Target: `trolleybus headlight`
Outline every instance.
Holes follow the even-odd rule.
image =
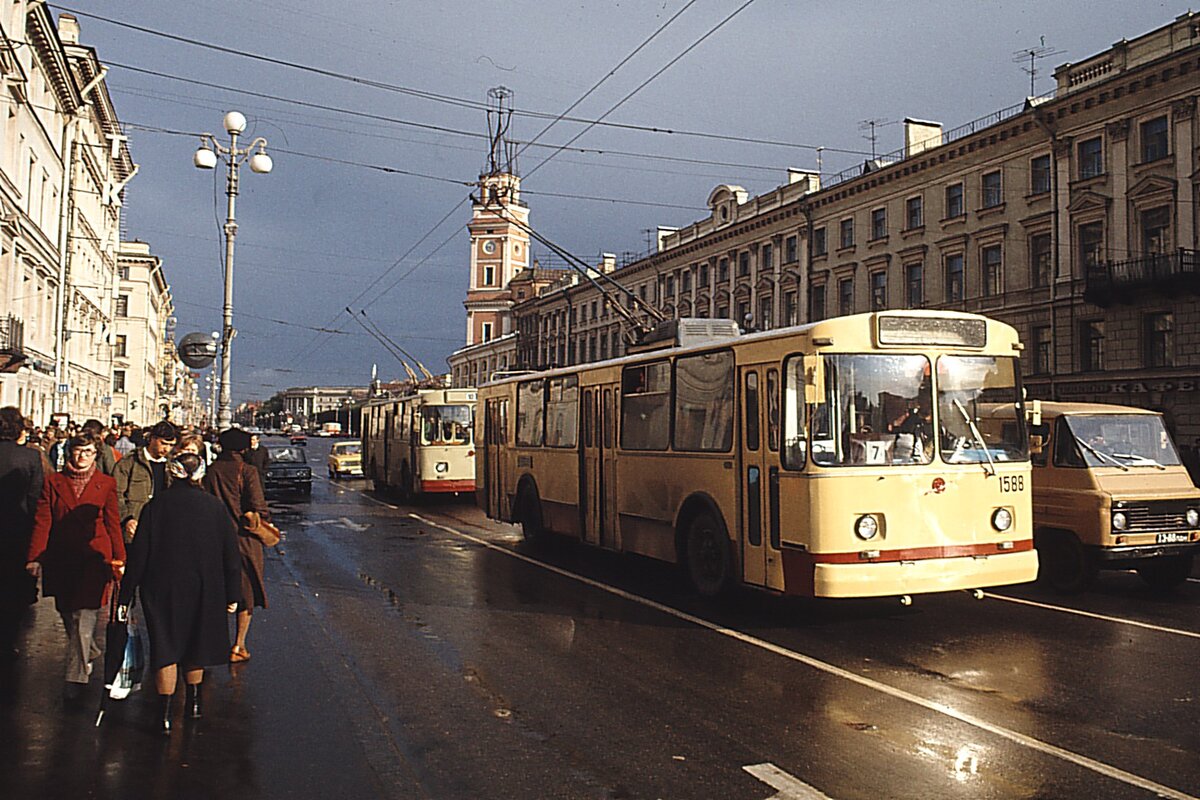
[[[995,530],[1002,532],[1006,531],[1012,526],[1012,513],[1006,508],[997,508],[993,513],[991,519],[991,523]]]
[[[864,540],[869,540],[873,538],[877,535],[879,526],[877,520],[871,515],[863,515],[855,522],[855,532],[858,537]]]
[[[1188,526],[1194,528],[1200,526],[1200,510],[1189,508],[1186,513],[1186,521]]]
[[[435,469],[437,473],[444,473],[448,471],[449,466],[448,462],[436,462]]]
[[[1128,524],[1126,514],[1123,512],[1119,511],[1112,514],[1111,523],[1114,530],[1125,530]]]

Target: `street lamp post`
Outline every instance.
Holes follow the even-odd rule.
[[[223,319],[221,337],[221,367],[217,424],[219,430],[229,428],[232,422],[231,403],[231,343],[236,333],[233,327],[233,267],[234,245],[237,229],[235,213],[235,199],[238,193],[239,167],[248,159],[251,171],[261,174],[269,173],[274,165],[265,151],[267,140],[259,136],[244,147],[238,148],[238,136],[246,130],[246,117],[237,111],[230,111],[224,116],[223,125],[230,138],[229,146],[221,144],[209,133],[202,134],[200,148],[194,153],[193,164],[200,169],[214,169],[222,156],[225,160],[228,168],[226,187],[227,201],[227,218],[224,225],[225,241]]]

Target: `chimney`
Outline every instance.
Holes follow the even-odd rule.
[[[616,267],[616,255],[612,253],[601,253],[601,271],[604,273],[612,273]]]
[[[656,252],[662,252],[668,248],[668,239],[679,231],[677,227],[660,226],[657,226],[656,235],[657,247]]]
[[[941,123],[907,118],[904,121],[905,158],[913,156],[922,152],[939,146],[943,143]]]
[[[77,45],[79,41],[80,28],[76,17],[70,14],[60,14],[58,28],[59,37],[63,44],[70,45]]]
[[[820,174],[816,171],[790,167],[787,170],[787,185],[803,182],[807,184],[804,188],[806,193],[814,192],[820,190]]]

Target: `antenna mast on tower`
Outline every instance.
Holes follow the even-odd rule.
[[[507,138],[511,123],[513,91],[503,86],[498,86],[488,90],[489,105],[487,116],[490,144],[489,156],[487,170],[489,175],[504,174],[517,175],[516,151],[514,143]]]

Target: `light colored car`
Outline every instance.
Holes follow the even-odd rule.
[[[333,479],[345,476],[363,477],[361,458],[361,443],[356,441],[335,443],[327,460],[329,477]]]

